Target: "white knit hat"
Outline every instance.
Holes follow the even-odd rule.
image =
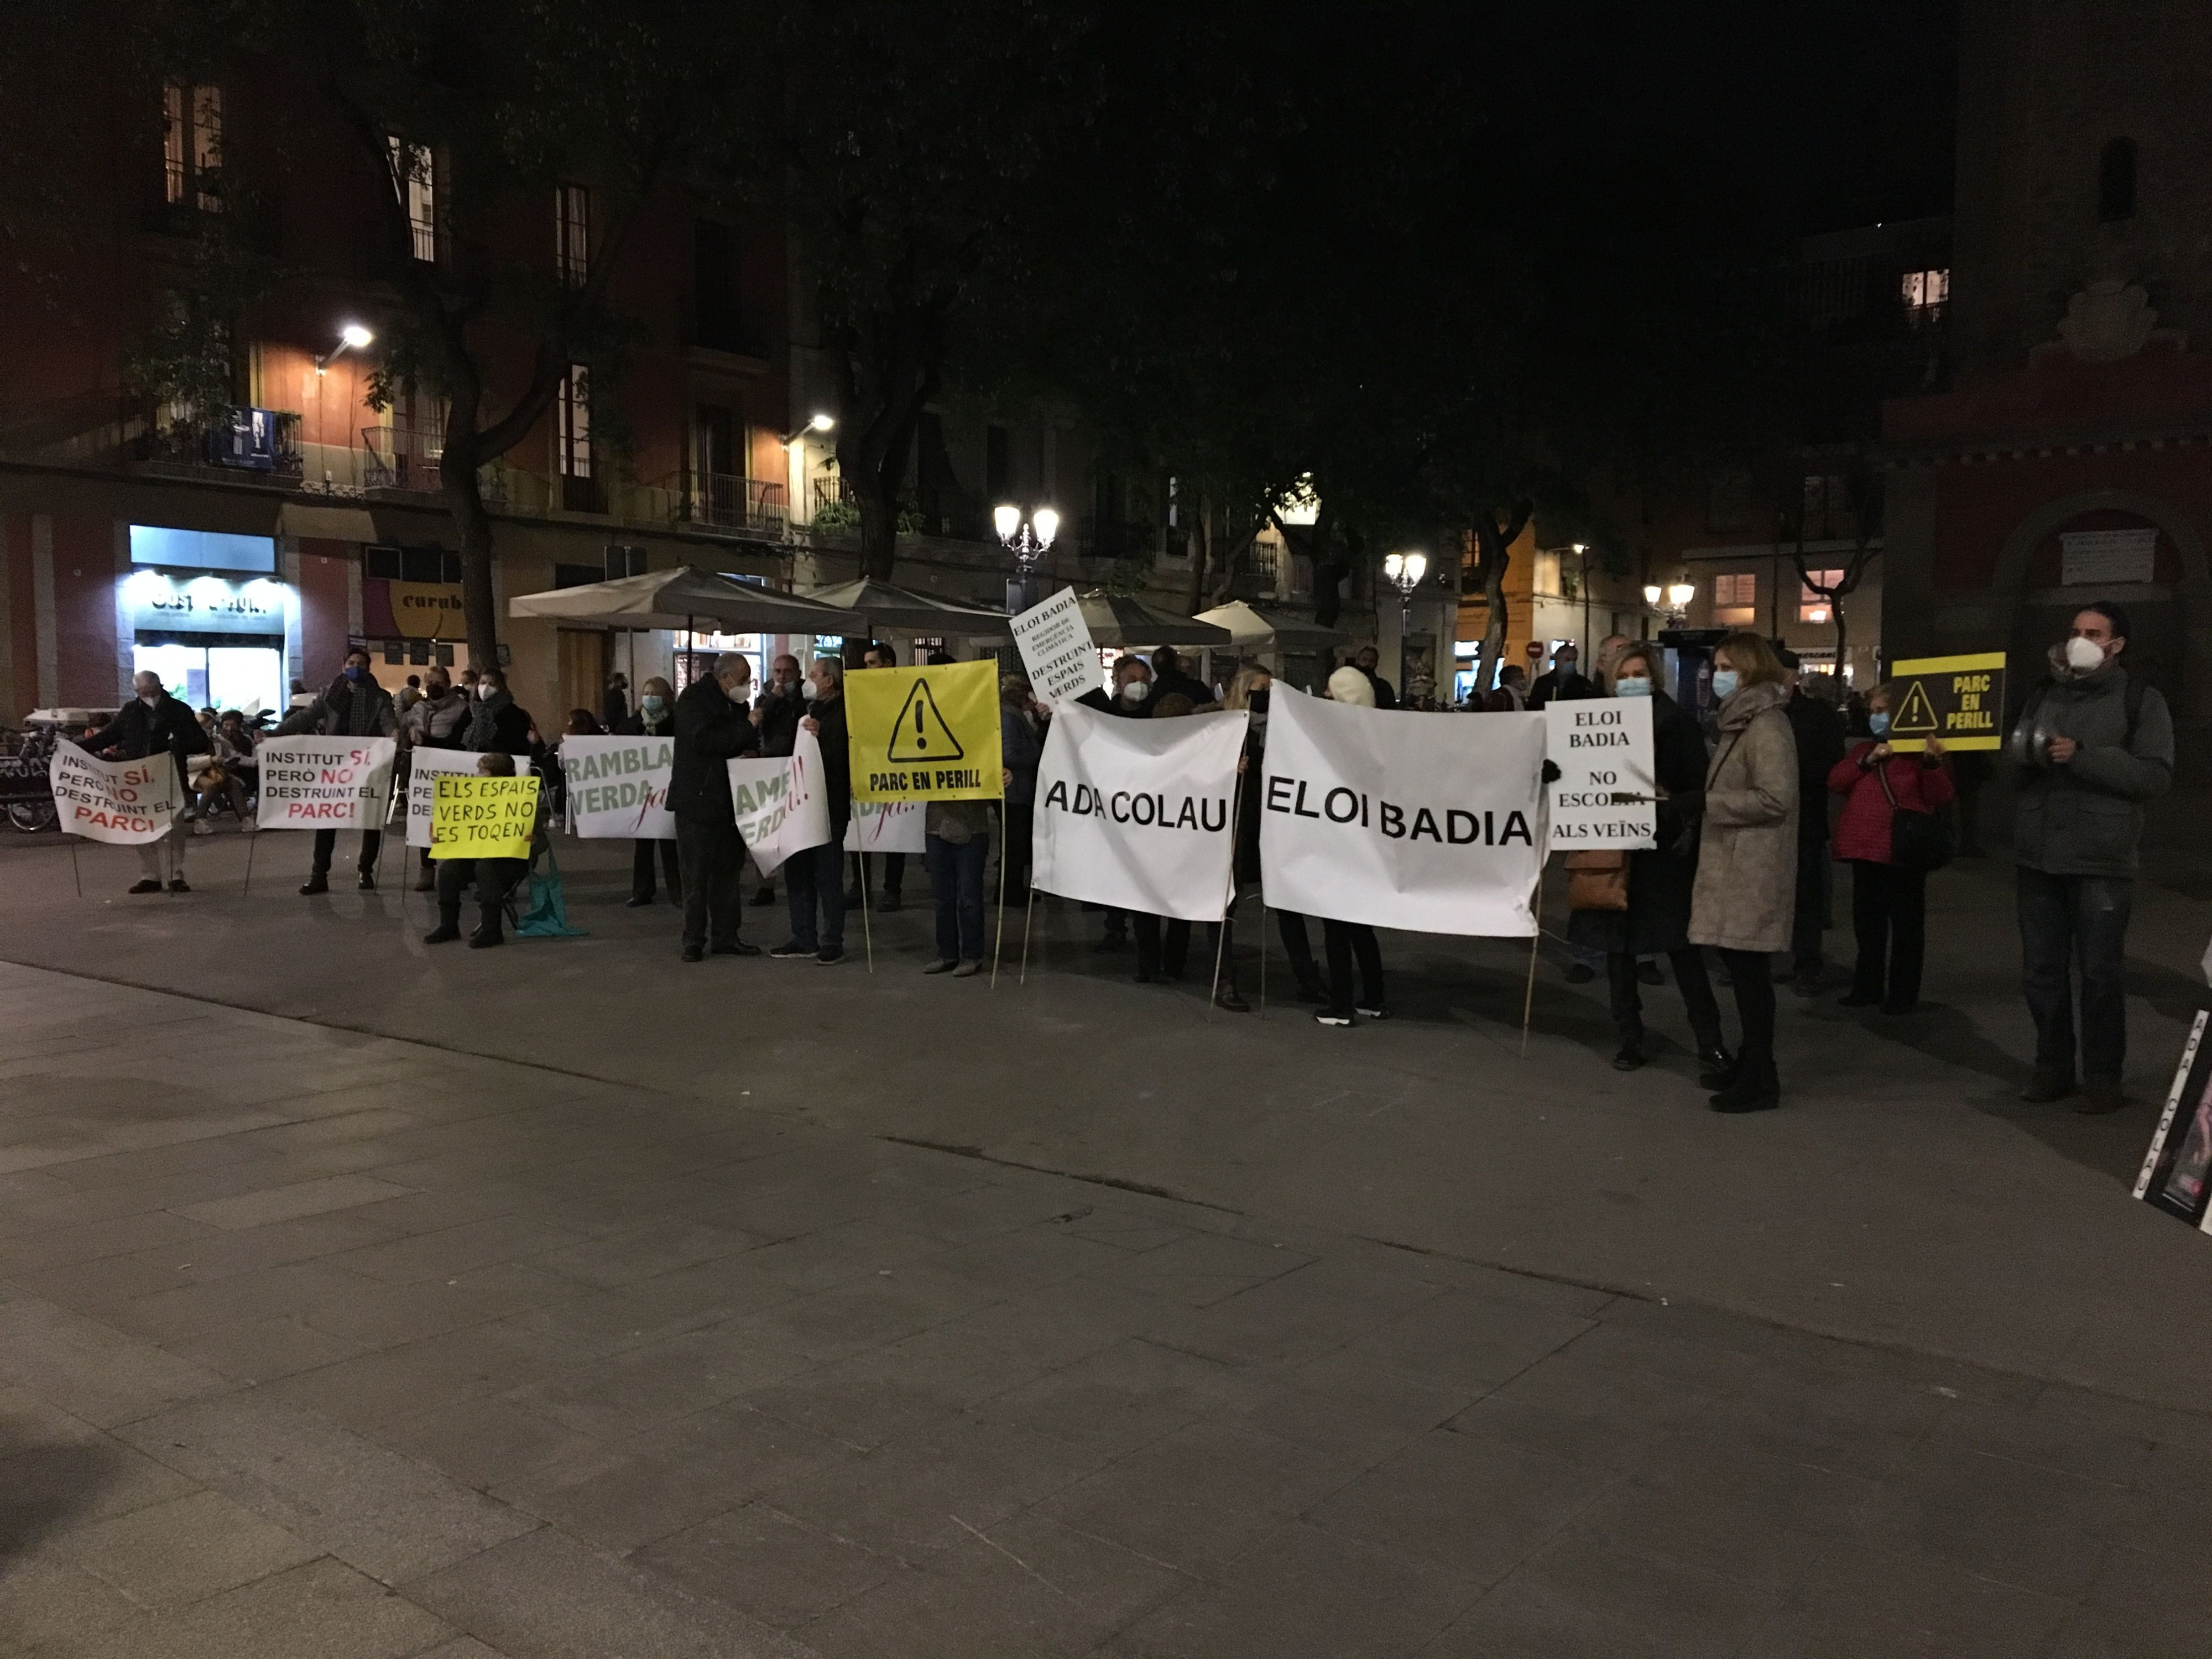
[[[1335,670],[1328,681],[1328,690],[1331,700],[1353,706],[1371,708],[1377,705],[1372,684],[1363,672],[1355,666],[1346,665]]]

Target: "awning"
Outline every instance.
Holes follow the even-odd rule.
[[[276,532],[276,535],[363,544],[374,544],[380,540],[374,518],[365,507],[285,501],[281,507]]]
[[[862,579],[809,592],[805,598],[854,613],[874,630],[923,635],[950,635],[972,638],[1011,638],[1008,617],[1004,611],[984,605],[954,601],[871,578]]]
[[[1079,605],[1095,645],[1111,647],[1146,647],[1160,645],[1221,647],[1232,643],[1229,631],[1206,622],[1144,604],[1133,597],[1095,590],[1078,595]]]
[[[1227,630],[1234,644],[1240,647],[1269,647],[1292,651],[1320,650],[1344,641],[1348,636],[1340,630],[1279,612],[1265,611],[1239,599],[1197,614],[1196,620],[1212,623]]]
[[[704,627],[724,632],[754,631],[842,635],[853,631],[854,617],[847,611],[693,568],[684,568],[514,597],[509,602],[510,616],[565,622],[575,626],[641,629],[694,629]]]

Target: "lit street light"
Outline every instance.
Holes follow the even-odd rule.
[[[1025,524],[1020,507],[1012,503],[1002,503],[994,509],[994,527],[1001,543],[1017,562],[1017,574],[1008,583],[1008,609],[1014,611],[1029,609],[1037,601],[1033,588],[1035,567],[1043,559],[1056,537],[1060,515],[1049,507],[1037,507]]]
[[[325,374],[330,363],[349,349],[357,351],[363,349],[374,342],[374,335],[368,328],[357,323],[349,323],[342,326],[339,334],[339,344],[331,351],[318,355],[314,360],[317,374]]]
[[[1403,553],[1391,552],[1383,559],[1383,574],[1400,595],[1400,650],[1398,672],[1401,691],[1407,690],[1409,678],[1406,659],[1406,646],[1410,618],[1410,599],[1414,590],[1419,586],[1428,569],[1428,556],[1419,551]]]

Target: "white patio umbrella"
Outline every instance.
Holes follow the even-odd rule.
[[[955,601],[873,578],[865,578],[811,591],[804,596],[811,601],[851,612],[874,628],[900,633],[957,635],[973,638],[1010,638],[1007,615],[1001,610],[981,603]]]
[[[702,624],[712,624],[716,631],[839,635],[854,631],[852,613],[813,600],[750,585],[715,573],[685,568],[518,596],[510,600],[510,616],[552,620],[581,627],[692,631]]]
[[[1237,647],[1269,647],[1294,651],[1320,650],[1344,641],[1348,636],[1342,631],[1283,613],[1266,611],[1239,599],[1197,614],[1196,619],[1225,629]]]

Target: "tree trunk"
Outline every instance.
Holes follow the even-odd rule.
[[[1473,528],[1478,552],[1477,575],[1485,595],[1486,618],[1482,646],[1478,658],[1475,690],[1487,691],[1498,671],[1508,625],[1504,588],[1511,545],[1524,528],[1533,508],[1528,502],[1517,502],[1509,511],[1507,523],[1501,526],[1493,510],[1480,514]]]
[[[1187,541],[1191,563],[1186,611],[1194,616],[1202,609],[1211,559],[1211,535],[1210,507],[1202,495],[1199,501],[1196,521],[1188,533]]]
[[[470,432],[456,444],[450,434],[441,457],[441,484],[457,530],[459,542],[468,665],[481,670],[498,665],[498,620],[492,573],[493,533],[490,516],[483,502],[476,456],[475,434]]]

